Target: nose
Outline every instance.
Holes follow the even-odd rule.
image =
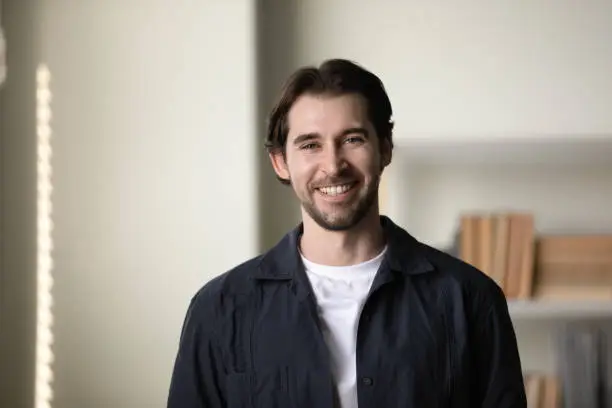
[[[325,172],[329,175],[337,175],[346,167],[347,163],[340,149],[335,148],[331,148],[327,150],[326,155],[324,155],[322,167]]]

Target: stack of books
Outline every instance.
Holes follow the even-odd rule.
[[[526,213],[471,213],[461,215],[459,239],[459,255],[462,260],[476,267],[488,275],[502,288],[508,299],[525,299],[531,297],[533,288],[535,245],[534,218],[532,214]]]
[[[534,285],[534,297],[540,299],[569,300],[581,299],[596,300],[612,300],[612,235],[576,235],[548,235],[539,237],[537,241],[536,258],[536,273]]]
[[[553,375],[548,375],[534,372],[524,373],[524,378],[525,390],[527,398],[527,408],[562,408],[561,390],[558,377]]]
[[[542,300],[612,300],[612,234],[560,234],[554,235],[536,234],[534,218],[533,214],[516,212],[499,213],[481,213],[465,213],[461,215],[456,256],[473,265],[492,278],[503,290],[507,298],[511,300],[529,299]]]

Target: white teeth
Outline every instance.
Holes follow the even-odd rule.
[[[346,192],[352,187],[352,184],[345,184],[343,185],[339,185],[327,187],[322,187],[318,190],[325,194],[330,196],[334,196],[345,193]]]

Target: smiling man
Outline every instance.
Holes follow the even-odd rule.
[[[381,175],[392,159],[392,107],[379,77],[347,60],[328,60],[319,67],[302,67],[289,78],[270,116],[266,145],[273,169],[281,182],[293,189],[301,205],[302,222],[271,250],[232,269],[208,283],[194,296],[185,319],[168,399],[168,408],[231,408],[246,407],[357,408],[402,407],[429,408],[527,408],[516,338],[502,290],[490,279],[476,268],[420,242],[379,212],[378,191]]]

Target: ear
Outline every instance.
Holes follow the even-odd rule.
[[[281,179],[289,181],[290,179],[289,171],[288,170],[286,160],[283,153],[279,151],[268,154],[273,168],[277,176]]]
[[[380,145],[381,161],[381,165],[382,169],[381,170],[388,166],[391,162],[392,156],[392,151],[391,142],[387,139],[385,139],[381,141]]]

